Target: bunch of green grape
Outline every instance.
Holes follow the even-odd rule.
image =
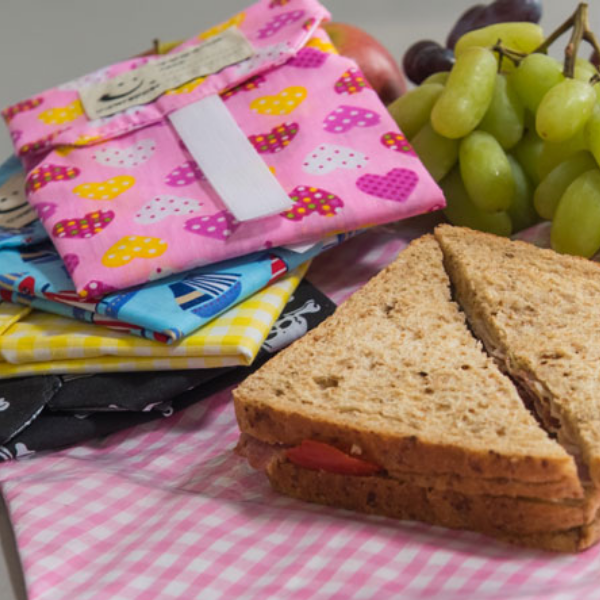
[[[428,170],[444,191],[447,201],[446,216],[451,223],[507,236],[544,219],[552,220],[552,242],[554,249],[560,252],[590,257],[600,250],[600,85],[594,85],[597,71],[589,61],[577,58],[573,77],[564,77],[562,64],[546,54],[532,52],[543,43],[543,32],[538,25],[530,23],[503,23],[472,31],[460,38],[455,48],[456,61],[451,71],[435,73],[388,108]],[[518,52],[520,59],[515,62],[495,51],[499,39],[503,48]]]

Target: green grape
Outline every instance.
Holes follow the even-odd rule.
[[[525,106],[528,110],[535,114],[540,103],[548,91],[556,85],[564,81],[564,76],[562,70],[562,66],[558,61],[551,57],[543,54],[536,53],[530,55],[523,59],[518,67],[510,76],[511,83]]]
[[[536,223],[539,219],[532,202],[532,196],[533,188],[524,170],[518,162],[512,155],[507,156],[512,171],[513,179],[515,183],[515,193],[509,208],[507,212],[511,220],[513,227],[513,232],[517,232],[527,228]]]
[[[427,123],[411,141],[413,148],[425,166],[436,182],[444,178],[457,162],[459,150],[459,141],[443,137],[434,131],[430,123]]]
[[[561,143],[544,142],[542,151],[539,158],[538,172],[541,179],[545,178],[554,168],[566,159],[576,153],[587,149],[587,144],[585,134],[585,130],[580,130],[578,133],[566,141]]]
[[[448,79],[450,72],[448,71],[442,71],[434,73],[421,82],[421,86],[422,85],[433,83],[437,83],[445,85]]]
[[[461,178],[459,169],[455,168],[450,173],[440,184],[447,201],[447,206],[444,211],[447,218],[454,225],[466,227],[503,236],[510,236],[512,229],[511,219],[506,212],[489,213],[479,210],[472,202],[469,197]]]
[[[577,57],[575,63],[574,75],[575,79],[587,82],[594,76],[597,72],[593,64],[589,61],[580,57]]]
[[[552,220],[557,207],[566,190],[573,181],[583,173],[592,169],[596,166],[594,159],[589,152],[582,150],[572,155],[558,165],[545,176],[537,187],[534,193],[534,204],[538,213],[542,218]]]
[[[589,61],[583,58],[577,57],[575,62],[574,77],[579,80],[584,81],[589,83],[593,76],[600,76],[600,71]],[[597,102],[600,102],[600,86],[596,83],[592,86],[596,94]]]
[[[502,45],[510,49],[528,54],[532,52],[543,43],[544,39],[543,31],[540,26],[532,23],[524,22],[510,22],[506,23],[500,23],[473,30],[463,35],[457,42],[454,51],[458,59],[469,47],[492,47],[500,40]]]
[[[600,164],[600,106],[596,105],[592,114],[585,127],[585,141],[589,149],[592,153],[599,166]]]
[[[490,212],[501,211],[509,208],[515,192],[515,185],[510,164],[504,151],[496,139],[490,134],[480,131],[475,131],[461,141],[459,151],[459,161],[461,175],[470,198],[475,205],[481,210]]]
[[[433,108],[431,115],[431,121],[434,129],[441,135],[448,138],[461,138],[473,131],[484,116],[492,99],[496,77],[497,64],[493,54],[488,50],[478,47],[473,47],[467,49],[457,60],[451,72],[444,90]]]
[[[534,129],[530,129],[514,149],[513,152],[529,178],[534,185],[538,184],[540,180],[539,167],[540,158],[544,147],[544,143],[537,135]]]
[[[523,136],[524,124],[524,108],[506,75],[497,74],[493,97],[488,110],[479,125],[479,129],[489,133],[496,138],[502,147],[506,150],[515,146]]]
[[[542,139],[554,142],[561,142],[569,139],[582,129],[592,114],[597,98],[592,86],[587,83],[574,79],[566,79],[548,91],[539,105],[536,117],[536,130]]]
[[[566,190],[557,207],[552,225],[551,235],[552,247],[558,252],[576,255],[591,258],[600,248],[600,171],[596,168],[580,175]]]
[[[405,136],[410,140],[429,121],[432,109],[442,92],[444,88],[441,84],[435,83],[430,84],[424,84],[408,92],[400,97],[388,106],[388,110]]]

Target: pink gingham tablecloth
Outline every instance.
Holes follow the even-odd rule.
[[[0,478],[15,531],[30,600],[138,600],[183,598],[265,600],[386,599],[470,599],[584,600],[600,598],[600,546],[579,555],[559,555],[510,547],[477,534],[448,530],[410,522],[401,522],[302,503],[273,493],[263,475],[254,471],[232,451],[239,435],[228,390],[169,418],[59,452],[36,456],[0,466]],[[419,232],[424,220],[416,227],[367,233],[320,258],[310,278],[339,302],[389,261]]]

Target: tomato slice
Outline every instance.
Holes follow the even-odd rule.
[[[284,455],[295,465],[301,467],[314,470],[321,470],[337,474],[352,475],[371,475],[380,472],[382,469],[377,465],[361,459],[351,456],[328,444],[311,440],[304,440],[301,444],[286,450]]]

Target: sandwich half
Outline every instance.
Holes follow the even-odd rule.
[[[265,471],[275,489],[301,499],[366,512],[479,531],[519,544],[557,550],[575,551],[591,545],[600,534],[597,496],[581,484],[574,456],[548,435],[524,404],[510,379],[504,375],[469,331],[461,308],[453,301],[440,247],[434,236],[426,236],[412,243],[396,260],[337,310],[327,321],[287,349],[246,380],[233,392],[236,414],[242,434],[237,450],[254,466]]]
[[[483,342],[488,353],[495,358],[501,369],[512,377],[541,423],[576,460],[581,481],[588,495],[599,494],[600,484],[600,264],[585,259],[563,255],[522,242],[513,241],[463,228],[440,226],[434,232],[444,254],[445,266],[454,287],[457,299],[461,305],[476,336]]]

